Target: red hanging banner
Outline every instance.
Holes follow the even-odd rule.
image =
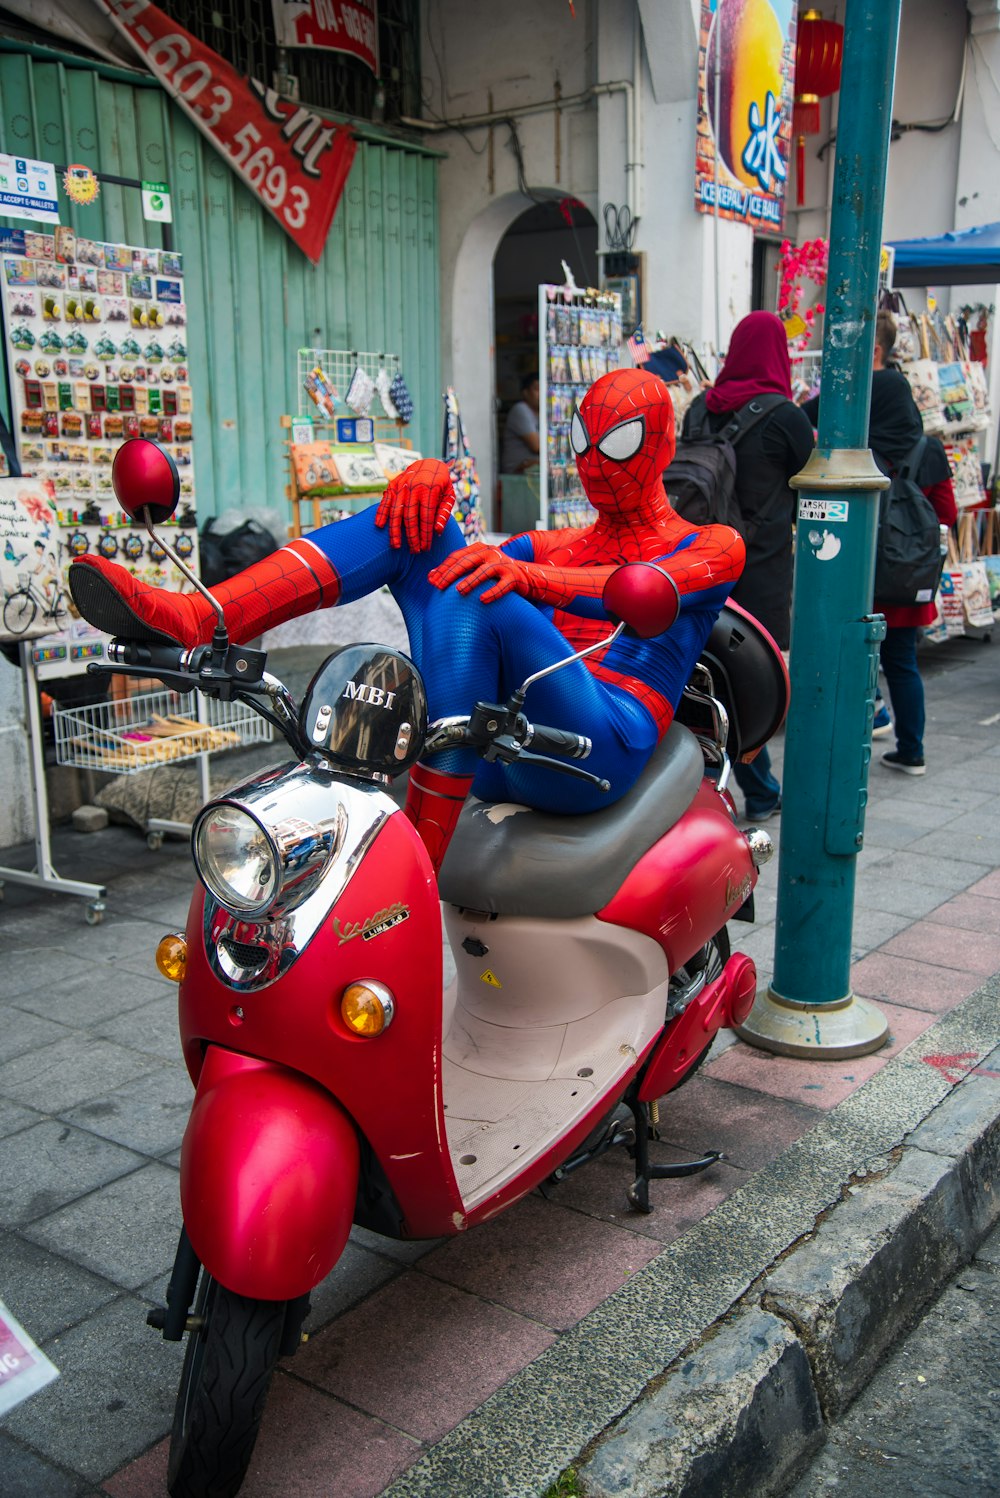
[[[348,54],[362,62],[378,77],[378,40],[376,0],[321,0],[272,0],[273,15],[278,46],[324,49]]]
[[[319,260],[354,157],[356,142],[348,126],[325,122],[322,117],[283,98],[254,80],[244,80],[220,57],[146,0],[97,0],[164,88],[213,144],[243,182],[313,262]]]

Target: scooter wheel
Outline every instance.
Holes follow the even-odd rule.
[[[168,1466],[168,1490],[172,1498],[230,1498],[239,1490],[248,1467],[260,1426],[271,1378],[279,1357],[288,1302],[262,1301],[235,1295],[203,1272],[195,1305],[194,1326],[189,1335],[175,1410]]]

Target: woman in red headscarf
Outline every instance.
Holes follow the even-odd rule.
[[[746,564],[731,596],[765,627],[784,651],[789,647],[795,500],[788,480],[802,469],[814,445],[813,426],[791,397],[790,363],[784,326],[775,314],[758,310],[745,317],[734,330],[722,370],[712,386],[686,412],[681,438],[688,440],[706,429],[714,435],[723,431],[737,413],[758,401],[769,409],[736,443],[736,496],[743,519]],[[747,819],[760,822],[780,810],[780,784],[771,772],[768,750],[763,749],[751,765],[736,765],[734,774],[744,796]]]

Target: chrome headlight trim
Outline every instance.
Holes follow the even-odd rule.
[[[400,812],[394,801],[377,786],[333,773],[328,766],[305,765],[286,766],[239,787],[228,799],[255,805],[258,794],[272,796],[286,781],[308,789],[314,816],[317,799],[329,807],[325,820],[343,825],[344,835],[311,889],[289,908],[272,906],[265,914],[252,918],[235,914],[210,892],[204,904],[203,931],[205,949],[211,971],[232,990],[244,993],[264,989],[283,975],[316,935],[353,876],[388,817]]]
[[[196,816],[192,829],[192,851],[198,877],[213,898],[234,914],[244,918],[262,914],[271,907],[280,890],[280,862],[277,848],[265,825],[238,801],[221,798],[207,804]],[[242,895],[236,883],[222,871],[226,863],[245,875],[249,887],[253,876],[250,871],[255,860],[258,867],[256,883],[260,893],[255,897],[250,894]]]
[[[300,906],[316,889],[344,841],[347,829],[347,812],[343,802],[329,796],[329,777],[324,774],[318,784],[312,766],[296,766],[277,780],[270,774],[206,805],[197,815],[192,831],[192,846],[196,870],[207,891],[222,907],[241,919],[281,916]],[[211,821],[227,809],[256,826],[270,851],[274,873],[266,898],[240,900],[212,873],[212,858],[206,844],[211,834]],[[325,812],[317,819],[317,806]]]

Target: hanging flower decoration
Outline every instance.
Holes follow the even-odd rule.
[[[806,281],[811,281],[818,286],[824,286],[827,276],[829,244],[826,240],[818,238],[795,246],[787,239],[781,243],[779,264],[778,314],[787,322],[803,323],[804,328],[789,339],[790,347],[801,351],[808,346],[816,320],[825,310],[825,305],[819,302],[801,309]]]

